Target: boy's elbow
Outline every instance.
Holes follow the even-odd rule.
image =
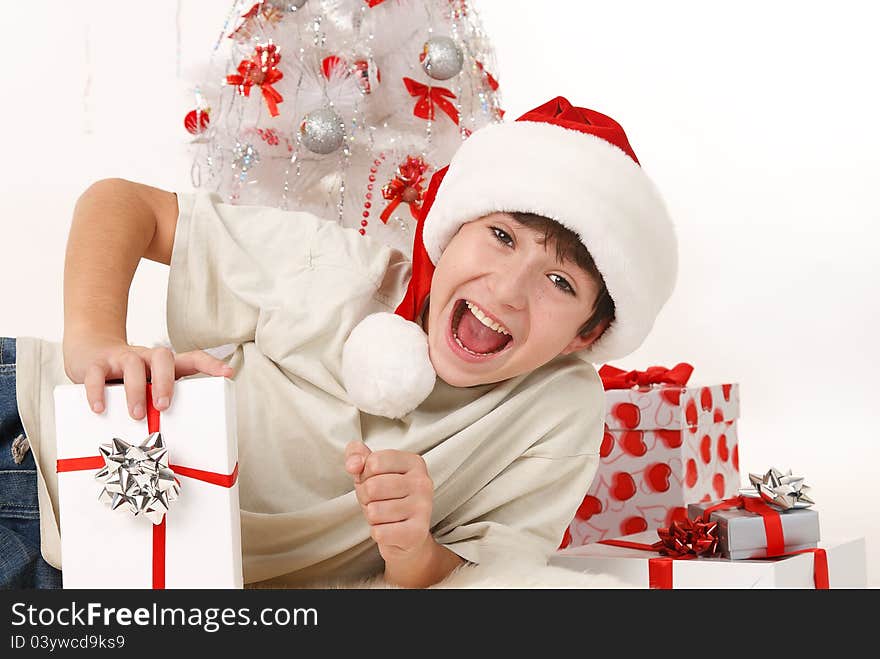
[[[77,204],[94,197],[100,197],[110,195],[116,195],[125,191],[125,189],[135,185],[133,182],[120,178],[104,178],[91,183],[80,195],[77,201]]]
[[[81,194],[76,203],[76,212],[84,211],[83,216],[100,216],[106,214],[118,220],[133,222],[143,232],[142,236],[145,246],[143,257],[166,265],[170,263],[178,212],[177,195],[173,192],[121,178],[106,178],[95,181]],[[105,213],[93,214],[94,209],[99,209]]]

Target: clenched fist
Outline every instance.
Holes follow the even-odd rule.
[[[371,451],[362,441],[349,442],[345,451],[345,469],[354,479],[356,495],[366,519],[371,526],[371,534],[386,562],[407,558],[424,549],[433,539],[430,532],[431,516],[433,505],[433,482],[429,476],[425,462],[419,454],[395,450]]]

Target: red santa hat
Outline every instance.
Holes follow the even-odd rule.
[[[615,318],[602,335],[587,348],[575,354],[592,363],[602,363],[625,356],[642,345],[658,313],[671,294],[677,274],[677,243],[674,228],[661,196],[642,168],[621,126],[614,119],[590,109],[575,107],[560,96],[507,123],[490,124],[474,132],[459,148],[448,165],[432,176],[415,234],[411,278],[406,294],[394,313],[371,314],[355,327],[343,348],[342,379],[353,404],[368,413],[400,419],[418,406],[434,389],[436,374],[429,359],[427,338],[418,321],[428,295],[435,266],[447,244],[463,224],[494,212],[529,212],[551,218],[576,233],[591,254],[615,305]]]

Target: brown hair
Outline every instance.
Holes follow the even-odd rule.
[[[546,245],[551,244],[556,246],[556,257],[558,261],[568,260],[576,264],[599,284],[599,291],[589,317],[577,332],[583,337],[606,319],[613,321],[615,313],[615,306],[602,276],[595,264],[594,260],[577,233],[564,226],[555,220],[532,213],[512,212],[508,214],[520,224],[538,232],[543,231],[544,237],[540,244]]]

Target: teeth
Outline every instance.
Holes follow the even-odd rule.
[[[473,314],[481,323],[499,333],[510,335],[510,333],[504,326],[489,319],[477,306],[466,300],[466,305]]]
[[[471,350],[466,347],[461,341],[457,335],[454,335],[455,340],[459,346],[467,352],[473,355],[478,356],[486,356],[481,353],[478,353]]]

